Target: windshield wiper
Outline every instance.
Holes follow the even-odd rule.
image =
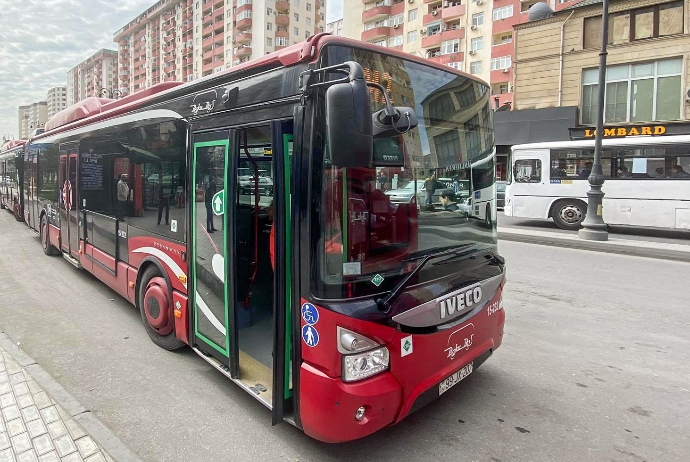
[[[411,272],[396,285],[386,297],[377,299],[376,303],[379,309],[384,313],[388,313],[394,300],[398,297],[409,283],[421,270],[430,260],[457,253],[459,250],[473,247],[477,244],[471,243],[462,245],[452,247],[454,248],[443,250],[438,252],[425,255],[421,255],[408,259],[409,260],[423,258],[412,272]]]

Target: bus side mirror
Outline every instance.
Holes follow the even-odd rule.
[[[367,167],[372,165],[373,159],[373,133],[370,105],[370,93],[364,79],[360,77],[347,82],[338,83],[329,87],[326,92],[326,118],[329,152],[331,161],[334,165],[342,167]]]

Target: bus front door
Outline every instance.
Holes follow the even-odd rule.
[[[79,256],[78,252],[79,248],[78,214],[79,206],[78,202],[77,161],[78,154],[74,153],[60,155],[59,162],[59,201],[61,249],[64,254],[78,260]]]

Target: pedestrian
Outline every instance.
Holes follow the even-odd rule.
[[[130,190],[128,183],[127,184],[128,175],[124,173],[120,175],[118,184],[117,185],[117,207],[116,216],[119,221],[125,221],[124,217],[127,213]]]
[[[387,182],[387,178],[383,172],[379,172],[379,176],[378,180],[380,184],[381,188],[381,190],[385,191],[385,185]]]
[[[165,209],[165,224],[168,225],[169,221],[170,195],[165,193],[163,185],[159,180],[158,185],[158,215],[157,224],[160,226],[163,212]]]
[[[436,175],[432,173],[431,177],[427,178],[424,183],[424,187],[426,195],[426,199],[425,203],[428,207],[432,205],[433,197],[437,186]]]
[[[440,197],[440,201],[441,205],[445,211],[458,211],[459,209],[456,202],[456,197],[455,193],[451,190],[446,190],[441,193]]]
[[[216,231],[213,221],[213,207],[212,200],[213,202],[213,197],[216,193],[216,188],[212,180],[210,180],[205,193],[206,219],[207,232],[212,233]]]

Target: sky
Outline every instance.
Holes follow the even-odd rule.
[[[7,134],[18,136],[17,107],[46,99],[48,89],[65,85],[68,71],[102,48],[118,50],[112,39],[114,33],[157,1],[154,0],[0,0],[0,81],[0,139]],[[327,0],[327,22],[341,18],[344,0]]]

